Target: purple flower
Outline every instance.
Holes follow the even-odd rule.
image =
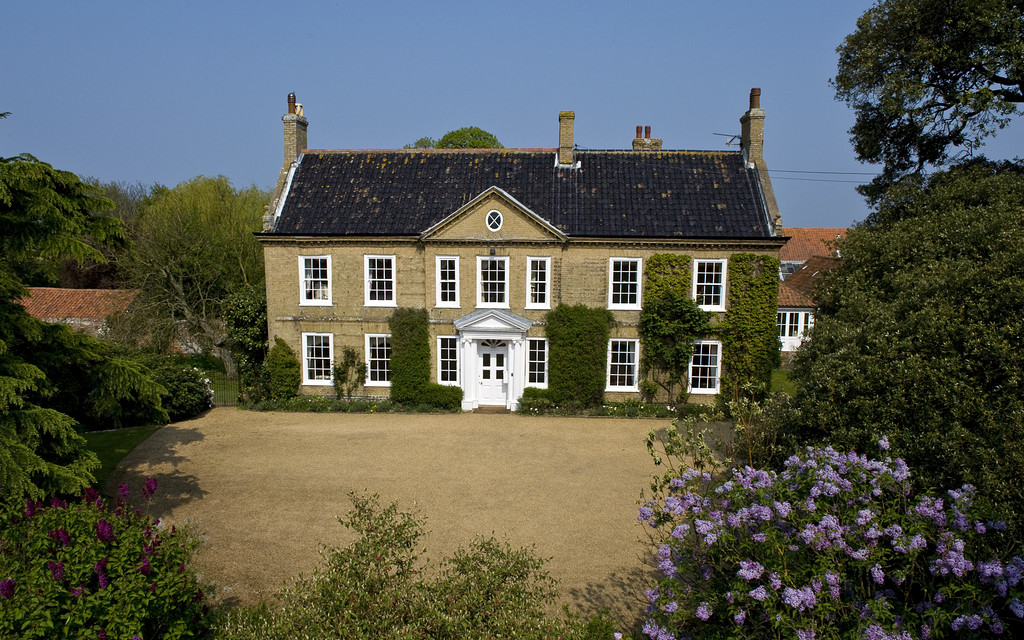
[[[157,482],[155,478],[147,477],[145,480],[145,484],[142,490],[143,496],[147,499],[154,494],[157,487]]]
[[[814,640],[815,636],[815,631],[811,629],[805,630],[797,630],[797,636],[798,640]]]
[[[0,581],[0,596],[8,600],[13,598],[15,581],[12,579],[9,579]]]
[[[759,579],[764,571],[764,567],[759,563],[753,560],[748,559],[740,562],[741,569],[736,574],[748,582],[754,580]]]
[[[101,628],[99,631],[98,636],[99,640],[106,640],[107,636],[107,634],[105,628]]]
[[[734,615],[733,619],[736,625],[741,626],[744,624],[746,617],[746,613],[744,610],[740,610],[737,614]]]
[[[96,524],[97,538],[102,542],[110,542],[114,539],[113,526],[104,519],[101,518]]]
[[[878,445],[881,450],[885,451],[889,450],[890,446],[887,436],[883,435],[878,441]]]
[[[98,581],[100,589],[105,589],[109,586],[110,582],[106,575],[103,573],[98,573]]]
[[[678,608],[678,603],[674,601],[667,603],[663,608],[663,610],[668,613],[675,612]]]
[[[60,509],[67,507],[67,503],[65,500],[55,497],[50,498],[50,503],[53,508]]]
[[[777,591],[782,585],[782,583],[778,573],[774,572],[769,575],[769,582],[772,589]]]
[[[695,613],[695,615],[703,621],[707,621],[711,617],[713,610],[709,606],[707,602],[702,602],[698,607]]]
[[[762,585],[747,593],[754,599],[760,602],[764,602],[768,597],[768,593],[764,586]]]
[[[118,485],[118,490],[121,497],[128,498],[130,494],[130,486],[126,483]]]
[[[56,542],[60,542],[62,546],[71,546],[71,540],[68,533],[65,529],[61,528],[60,529],[48,531],[48,536]]]
[[[64,562],[56,562],[50,561],[48,563],[48,567],[54,580],[59,582],[63,580],[65,576],[64,569]]]
[[[150,575],[151,569],[149,558],[145,556],[143,556],[140,568],[139,569],[140,573],[146,575]]]
[[[776,501],[773,505],[778,517],[782,518],[786,518],[790,514],[792,510],[791,504],[787,501],[781,503]]]
[[[885,574],[883,570],[880,565],[876,564],[869,570],[875,583],[880,585],[884,583]]]
[[[30,518],[34,516],[40,509],[42,503],[37,503],[30,498],[26,500],[26,506],[24,512],[26,517]]]
[[[640,507],[639,511],[640,515],[638,515],[637,520],[642,522],[645,521],[650,521],[653,515],[653,511],[651,508],[644,506],[646,507]]]
[[[763,543],[766,541],[766,533],[756,533],[751,536],[751,538],[754,542]]]
[[[817,602],[816,597],[810,587],[804,587],[798,590],[788,587],[783,590],[782,600],[794,608],[801,612],[814,607]]]
[[[1013,598],[1008,604],[1009,608],[1017,618],[1024,618],[1024,605],[1017,598]]]

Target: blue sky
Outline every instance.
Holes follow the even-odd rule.
[[[310,148],[391,148],[471,124],[491,131],[508,147],[557,147],[557,112],[575,110],[575,140],[582,148],[629,148],[637,124],[648,125],[669,149],[724,149],[727,139],[714,133],[737,133],[751,87],[760,87],[766,116],[765,152],[785,226],[848,226],[868,213],[853,183],[871,176],[789,173],[793,171],[865,172],[873,169],[856,162],[847,137],[853,114],[834,98],[828,80],[835,73],[836,47],[871,3],[867,0],[767,2],[741,0],[648,2],[404,2],[381,0],[374,2],[112,2],[9,2],[0,12],[0,38],[7,53],[0,74],[0,110],[14,113],[0,124],[0,157],[28,152],[57,167],[105,181],[175,184],[198,175],[227,175],[236,187],[273,185],[282,161],[282,122],[287,94],[295,91],[309,121]],[[1022,147],[1024,129],[1018,126],[1003,132],[985,151],[992,157],[1012,157]]]

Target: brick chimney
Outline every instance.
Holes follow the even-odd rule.
[[[561,111],[559,115],[559,140],[558,165],[574,165],[574,135],[573,135],[575,115],[573,111]]]
[[[633,151],[661,151],[663,139],[651,139],[651,125],[643,126],[643,138],[641,134],[642,130],[641,124],[636,126],[636,136],[632,143]]]
[[[741,128],[741,149],[745,163],[749,167],[757,170],[771,226],[775,235],[782,235],[782,227],[781,214],[778,207],[763,154],[764,128],[765,111],[760,106],[761,88],[752,88],[749,97],[749,110],[740,118]]]
[[[282,118],[284,129],[284,159],[276,185],[271,195],[263,220],[263,230],[268,231],[272,229],[279,208],[288,186],[290,173],[294,164],[303,150],[307,147],[307,134],[308,122],[302,113],[302,105],[296,102],[296,97],[294,93],[290,93],[287,99],[288,111]]]
[[[749,109],[740,119],[741,127],[741,149],[747,163],[762,168],[763,162],[763,145],[765,112],[760,106],[761,88],[752,88],[750,92]]]
[[[284,165],[290,165],[307,146],[307,135],[308,121],[302,114],[302,105],[296,103],[296,96],[291,92],[288,96],[288,113],[281,118],[284,124]]]

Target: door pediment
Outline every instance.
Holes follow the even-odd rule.
[[[421,241],[469,241],[486,242],[509,241],[547,242],[566,242],[567,236],[502,189],[492,186],[421,234]],[[492,212],[498,212],[498,225]]]
[[[505,310],[497,309],[483,309],[471,313],[454,321],[455,328],[461,333],[471,332],[488,333],[506,333],[524,334],[535,322]]]

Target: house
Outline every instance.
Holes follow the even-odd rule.
[[[573,111],[558,114],[558,148],[482,150],[306,150],[307,122],[291,94],[284,121],[285,159],[260,238],[265,254],[269,334],[287,341],[301,357],[303,394],[332,394],[332,366],[344,348],[358,351],[366,365],[365,393],[386,395],[390,384],[388,318],[397,307],[425,308],[431,321],[432,381],[462,387],[464,410],[490,405],[515,409],[526,386],[546,387],[549,362],[544,315],[560,304],[608,308],[617,321],[608,344],[593,345],[607,353],[606,398],[617,400],[639,397],[639,323],[646,261],[659,252],[691,257],[691,295],[701,307],[721,317],[729,307],[730,255],[744,253],[776,257],[786,238],[762,154],[764,111],[759,107],[760,89],[753,89],[743,118],[741,151],[663,151],[661,142],[639,127],[630,150],[601,151],[576,149]],[[697,341],[689,375],[691,394],[707,398],[718,392],[723,366],[721,340],[711,336]]]
[[[19,301],[32,317],[47,323],[68,324],[76,331],[99,337],[105,332],[108,318],[116,314],[125,312],[138,295],[136,290],[108,289],[75,289],[40,287],[29,287],[29,295]]]
[[[783,228],[783,234],[789,239],[780,251],[781,277],[778,302],[777,321],[782,352],[784,357],[797,350],[814,321],[815,306],[813,292],[817,278],[825,271],[835,266],[836,252],[831,243],[846,236],[844,228]]]

